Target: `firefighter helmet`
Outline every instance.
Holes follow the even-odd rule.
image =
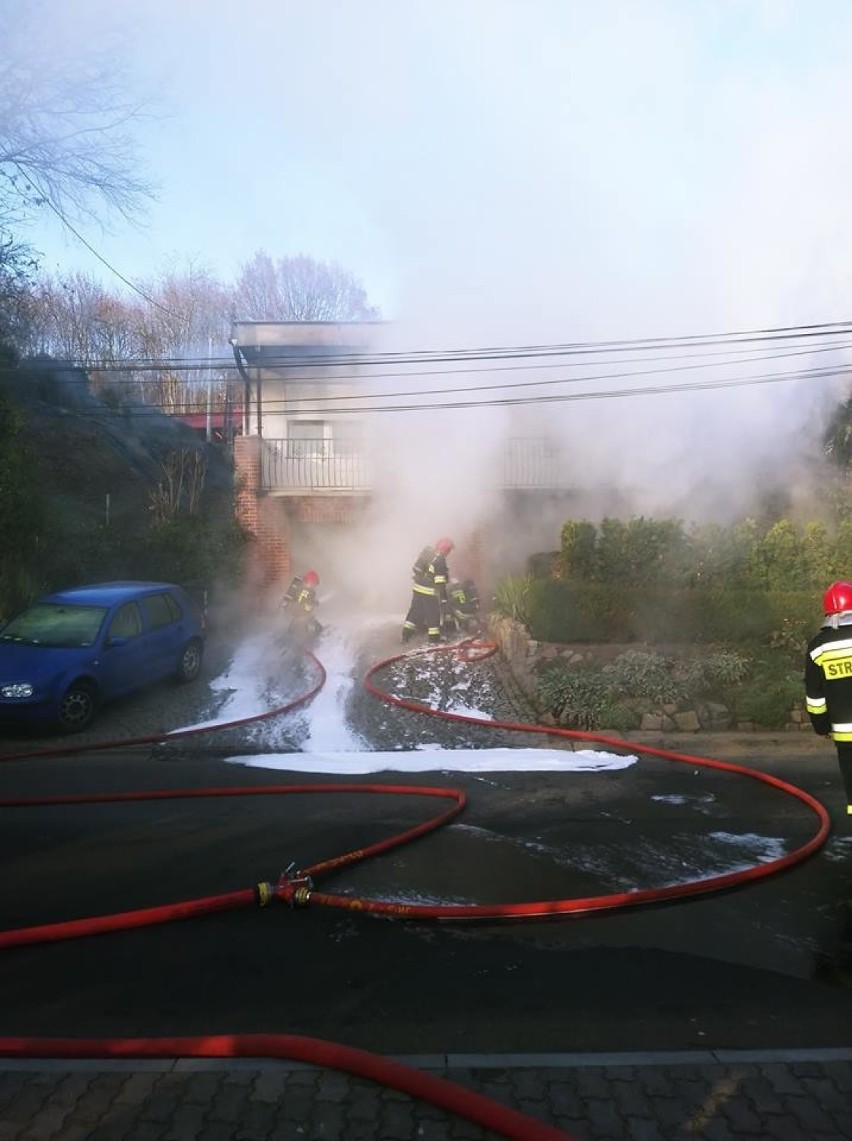
[[[304,584],[309,587],[315,587],[319,585],[319,577],[314,570],[308,570],[305,574],[303,580]]]
[[[454,544],[450,538],[443,537],[438,539],[435,545],[435,549],[442,555],[446,556],[453,550]]]
[[[824,613],[828,616],[839,613],[852,610],[852,583],[845,581],[838,581],[831,584],[823,598]]]

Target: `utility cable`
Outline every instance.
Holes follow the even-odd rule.
[[[39,197],[39,201],[49,207],[67,229],[114,275],[132,290],[155,308],[170,317],[175,316],[172,312],[151,297],[118,270],[93,247],[71,223],[64,214],[53,202],[48,195],[43,194],[24,169],[18,162],[12,163],[31,188]]]
[[[290,370],[298,367],[314,369],[313,373],[304,378],[287,374],[287,380],[318,380],[317,371],[343,364],[357,367],[359,371],[352,376],[334,379],[362,379],[364,375],[381,376],[442,375],[446,373],[477,371],[502,371],[508,368],[560,368],[563,362],[506,366],[489,365],[481,369],[441,369],[415,370],[404,366],[426,363],[436,364],[464,362],[513,360],[528,361],[543,357],[578,357],[619,350],[615,348],[576,348],[556,346],[534,346],[529,348],[507,348],[495,354],[446,354],[427,359],[424,354],[388,354],[389,359],[362,354],[339,357],[328,355],[319,356],[287,351],[278,356],[264,355],[248,361],[248,367],[255,368]],[[179,371],[215,368],[233,370],[229,357],[164,357],[102,358],[97,361],[61,361],[66,366],[108,372],[135,371]],[[634,358],[640,361],[674,359],[698,356],[723,356],[735,351],[761,351],[762,347],[783,340],[801,341],[811,336],[823,339],[830,334],[795,334],[782,338],[754,338],[729,342],[707,341],[704,347],[713,348],[726,344],[730,346],[720,353],[694,352],[675,354],[670,352],[663,356]],[[623,351],[649,352],[665,346],[649,345],[645,348],[640,341],[624,345]],[[364,371],[392,363],[395,371],[378,373]],[[697,342],[688,344],[672,344],[671,348],[695,349],[703,347]],[[573,360],[564,362],[566,366],[580,366],[585,362]],[[827,349],[847,347],[847,343],[823,347]],[[756,344],[755,350],[742,349],[747,344]],[[43,366],[35,362],[29,367],[51,367],[49,362]],[[18,366],[8,366],[4,371],[15,371]]]
[[[399,378],[484,374],[503,372],[549,370],[560,368],[588,368],[591,363],[577,360],[559,360],[540,363],[519,363],[487,366],[479,368],[410,369],[381,372],[363,370],[349,375],[327,378],[316,374],[294,375],[288,372],[270,379],[285,380],[288,385],[302,383],[315,385],[320,380],[338,384],[348,381],[361,383],[378,378]],[[228,358],[125,358],[121,360],[75,361],[61,361],[62,367],[97,373],[119,374],[200,372],[206,373],[212,370],[233,372],[235,367]],[[846,341],[837,344],[810,346],[800,349],[788,349],[763,354],[763,346],[740,350],[752,355],[731,360],[717,358],[730,358],[735,349],[713,352],[696,352],[622,358],[621,363],[646,363],[677,360],[706,360],[706,367],[727,363],[740,363],[763,359],[780,359],[791,356],[841,351],[852,347],[852,342]],[[248,364],[248,368],[272,371],[289,367],[283,360],[277,364]],[[56,365],[51,361],[26,363],[25,367],[48,370]],[[0,374],[19,372],[19,366],[0,367]],[[132,379],[110,383],[135,383]],[[434,390],[439,392],[456,391],[442,388]],[[390,395],[407,395],[409,391]],[[219,382],[229,379],[218,377]]]

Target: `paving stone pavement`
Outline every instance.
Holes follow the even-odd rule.
[[[137,1061],[0,1059],[0,1141],[487,1141],[501,1135],[407,1095],[340,1072],[297,1063],[256,1059],[218,1060],[187,1058]],[[440,1076],[560,1129],[576,1141],[849,1141],[852,1137],[852,1048],[793,1051],[706,1051],[580,1055],[432,1055],[397,1059],[431,1074]]]

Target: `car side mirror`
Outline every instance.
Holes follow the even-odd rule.
[[[126,636],[109,636],[106,642],[106,648],[110,648],[122,646],[127,644],[129,640]]]

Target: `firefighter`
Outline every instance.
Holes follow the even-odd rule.
[[[461,633],[474,634],[478,633],[480,628],[478,615],[480,603],[478,592],[472,579],[466,579],[460,582],[455,580],[451,581],[449,588],[449,602],[450,622],[455,631]]]
[[[411,603],[402,629],[402,642],[407,643],[417,632],[426,632],[429,642],[436,643],[441,640],[444,626],[449,615],[448,604],[448,591],[449,573],[446,560],[454,545],[450,538],[440,538],[434,545],[423,549],[415,562],[412,571],[413,581]]]
[[[808,645],[805,668],[806,709],[816,734],[833,738],[846,795],[847,814],[852,816],[852,583],[845,581],[833,582],[825,593],[823,603],[826,620]]]
[[[314,615],[318,602],[316,591],[320,581],[317,573],[313,570],[308,570],[303,576],[295,575],[281,601],[291,629],[297,629],[309,637],[317,636],[323,628]]]

